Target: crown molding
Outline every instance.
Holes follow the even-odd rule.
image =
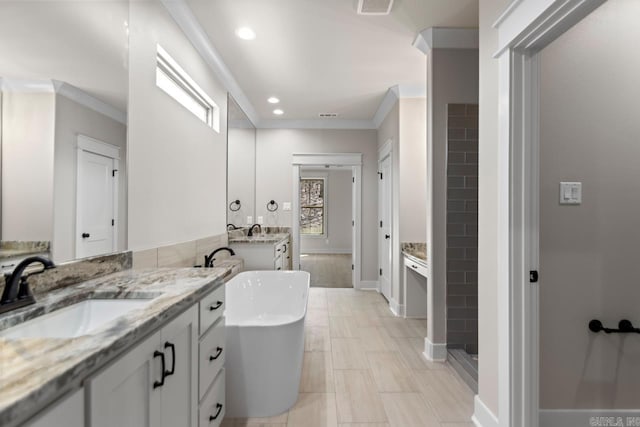
[[[99,99],[94,97],[81,89],[66,82],[50,79],[44,80],[28,79],[0,78],[0,89],[4,92],[35,93],[50,93],[63,96],[94,111],[104,115],[122,124],[127,124],[127,113]]]
[[[61,95],[77,103],[104,115],[122,124],[127,125],[127,113],[116,108],[92,96],[80,89],[63,81],[52,80],[53,85],[57,94]]]
[[[458,28],[436,27],[431,27],[420,32],[414,41],[412,45],[427,55],[431,49],[479,49],[479,33],[477,28]]]
[[[212,69],[223,85],[229,92],[248,117],[253,124],[259,122],[259,117],[254,107],[227,66],[222,57],[213,44],[188,5],[185,0],[161,0],[161,2],[175,22],[205,61]]]
[[[397,85],[388,89],[381,103],[372,120],[375,129],[379,128],[398,100],[405,98],[426,98],[426,87],[403,85]]]
[[[298,120],[294,119],[264,119],[259,121],[255,126],[259,129],[317,129],[356,130],[371,130],[377,128],[372,120],[357,120],[335,119],[302,119]]]
[[[22,79],[16,78],[0,78],[0,90],[3,92],[32,93],[55,93],[55,88],[51,80]]]

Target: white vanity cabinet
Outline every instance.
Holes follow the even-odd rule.
[[[291,262],[291,252],[289,239],[287,238],[275,243],[271,242],[255,242],[251,243],[243,242],[231,243],[230,245],[238,257],[243,258],[244,262],[244,269],[248,271],[255,270],[289,270]]]
[[[170,323],[138,345],[108,367],[88,381],[88,387],[90,391],[90,418],[92,427],[134,426],[141,427],[164,426],[197,426],[198,380],[197,352],[198,340],[198,308],[193,306]]]
[[[65,396],[45,410],[33,419],[25,424],[25,427],[84,427],[85,412],[84,389],[80,388],[69,395]]]
[[[198,409],[199,427],[218,427],[225,415],[225,377],[224,373],[225,349],[225,319],[223,315],[225,307],[224,285],[206,296],[200,303],[200,333],[198,351],[199,377],[199,404]]]

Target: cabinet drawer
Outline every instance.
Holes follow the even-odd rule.
[[[225,345],[225,329],[224,318],[222,318],[201,338],[199,346],[199,398],[202,399],[217,374],[224,365],[225,353],[224,347]]]
[[[199,314],[199,336],[203,335],[207,330],[216,320],[222,316],[225,308],[224,304],[225,300],[225,286],[223,284],[200,301]]]
[[[405,265],[409,268],[415,271],[419,274],[425,277],[427,277],[427,268],[423,266],[423,265],[412,260],[408,258],[405,258]]]
[[[223,368],[219,374],[211,388],[199,406],[199,427],[219,427],[225,415],[225,372]]]

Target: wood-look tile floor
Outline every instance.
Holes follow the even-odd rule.
[[[300,260],[301,266],[301,270],[309,272],[311,277],[311,287],[340,288],[353,288],[352,281],[352,272],[351,268],[352,258],[351,254],[301,254]]]
[[[473,394],[448,364],[427,362],[422,356],[424,337],[426,333],[426,320],[394,318],[385,301],[377,292],[348,289],[311,288],[305,324],[305,352],[298,401],[288,412],[270,418],[226,419],[222,422],[224,427],[421,427],[472,427]]]

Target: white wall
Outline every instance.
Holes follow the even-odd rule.
[[[226,229],[226,91],[214,77],[210,69],[173,21],[159,2],[130,2],[129,77],[129,243],[130,249],[138,250],[187,241],[223,233]],[[221,108],[221,128],[218,134],[155,86],[156,47],[157,42],[169,53]]]
[[[352,172],[350,168],[346,170],[336,169],[319,171],[301,170],[300,177],[325,177],[325,184],[327,225],[326,236],[313,236],[301,235],[301,253],[352,253],[352,247]]]
[[[119,220],[118,251],[127,249],[127,215],[126,136],[127,130],[125,125],[60,95],[55,96],[55,143],[54,166],[53,228],[52,249],[52,256],[55,263],[75,259],[77,164],[77,138],[79,134],[91,137],[120,148],[119,187],[118,191],[119,201]]]
[[[399,121],[399,138],[400,150],[399,154],[400,176],[400,210],[399,215],[400,225],[400,242],[425,242],[426,236],[426,223],[427,171],[426,166],[427,160],[426,151],[427,147],[426,108],[426,98],[404,98],[399,101],[400,108]]]
[[[479,398],[494,415],[499,416],[498,399],[498,370],[499,372],[497,303],[498,251],[497,233],[499,220],[497,199],[499,184],[497,174],[500,153],[498,147],[498,61],[492,58],[497,48],[497,31],[491,26],[509,3],[509,0],[480,0],[479,17],[479,138],[479,207],[478,220],[479,224],[478,247],[479,360]]]
[[[227,222],[239,226],[248,224],[247,220],[247,216],[254,216],[255,206],[255,136],[256,130],[253,128],[228,128],[228,187]],[[241,208],[237,211],[232,211],[228,208],[230,201],[241,200]],[[257,221],[253,217],[253,221],[251,225]]]
[[[377,213],[377,183],[376,179],[377,167],[377,132],[373,130],[308,130],[286,129],[257,129],[256,182],[257,216],[264,216],[265,225],[292,227],[291,212],[282,211],[283,202],[293,202],[292,164],[292,153],[363,153],[362,200],[362,280],[377,281],[377,233],[376,229]],[[281,207],[277,212],[271,213],[266,210],[266,204],[272,199],[276,200]]]
[[[4,91],[2,101],[2,239],[6,241],[16,240],[27,241],[51,241],[53,226],[53,216],[52,212],[53,198],[54,133],[55,125],[54,115],[55,105],[55,96],[53,91],[32,93]]]
[[[378,130],[378,148],[382,147],[387,141],[391,140],[392,146],[392,161],[393,175],[392,188],[393,216],[392,239],[392,297],[398,305],[402,299],[402,269],[400,253],[400,242],[425,242],[426,238],[427,211],[427,200],[426,111],[426,98],[403,98],[398,100],[382,122]]]
[[[639,325],[640,288],[637,275],[640,201],[640,146],[638,142],[640,127],[638,101],[640,97],[640,55],[628,53],[637,51],[640,34],[637,18],[640,14],[640,3],[635,0],[610,0],[543,50],[541,55],[540,138],[540,274],[540,404],[543,409],[595,408],[608,409],[637,409],[640,392],[640,341],[637,336],[593,334],[587,330],[587,323],[593,318],[602,320],[605,326],[616,327],[619,320],[626,318]],[[578,206],[563,206],[558,203],[560,181],[577,181],[583,184],[583,203]]]

